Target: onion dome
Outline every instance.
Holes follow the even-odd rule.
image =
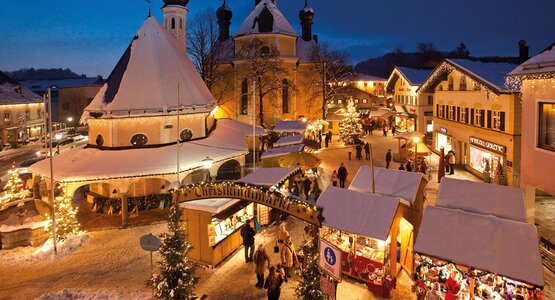
[[[217,9],[216,14],[217,17],[219,21],[230,21],[232,17],[232,11],[230,7],[226,5],[226,1],[224,0],[223,4]]]
[[[303,22],[312,23],[312,22],[314,15],[314,10],[307,5],[307,1],[305,0],[305,5],[303,9],[299,12],[299,17],[302,23]]]
[[[176,5],[186,7],[187,3],[188,5],[189,0],[163,0],[164,4],[164,8],[166,6],[172,5]]]

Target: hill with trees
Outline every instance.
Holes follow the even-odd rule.
[[[68,68],[65,69],[59,68],[39,69],[29,68],[23,68],[16,71],[8,72],[4,72],[9,76],[14,79],[19,81],[26,80],[46,80],[69,79],[73,79],[88,78],[85,74],[78,75]]]

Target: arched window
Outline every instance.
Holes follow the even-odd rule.
[[[104,142],[104,139],[102,135],[100,134],[99,133],[96,137],[96,140],[95,141],[97,146],[103,146]]]
[[[453,77],[449,77],[448,80],[448,90],[451,91],[452,91],[454,87],[453,88],[454,82]]]
[[[176,26],[175,22],[175,18],[172,18],[171,23],[171,29],[175,29],[175,24]]]
[[[240,109],[241,115],[247,115],[248,113],[248,83],[246,79],[245,78],[242,82],[241,87],[241,105]]]
[[[137,134],[133,135],[130,141],[131,145],[134,146],[142,146],[147,144],[148,140],[147,136],[143,134]]]
[[[289,113],[289,86],[288,81],[287,79],[283,79],[282,86],[282,113]]]
[[[191,130],[189,129],[185,129],[180,132],[180,140],[183,141],[189,141],[193,136],[193,134]]]
[[[465,76],[463,76],[460,78],[459,89],[460,90],[465,90],[467,89],[466,80]]]
[[[183,20],[181,17],[179,20],[179,28],[182,29],[183,27],[183,23],[182,25]]]

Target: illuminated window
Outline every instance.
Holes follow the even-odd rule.
[[[555,103],[551,103],[539,102],[539,114],[538,143],[538,147],[551,151],[555,151]]]
[[[448,106],[448,119],[453,120],[455,120],[455,107],[453,106]]]
[[[185,129],[180,132],[180,140],[183,141],[190,141],[193,136],[193,134],[191,130],[189,129]]]
[[[466,112],[467,114],[467,109],[465,108],[461,108],[460,113],[460,122],[465,123],[467,123],[467,117]]]
[[[148,140],[147,136],[143,134],[134,134],[130,142],[132,146],[142,146],[147,144]]]
[[[482,110],[480,109],[475,109],[474,118],[474,125],[481,126],[483,126],[483,121]]]
[[[359,102],[359,99],[355,99],[354,102],[356,104],[360,103]]]
[[[4,122],[10,122],[11,118],[11,113],[9,112],[5,112],[4,115]]]
[[[338,104],[342,104],[342,100],[340,99],[338,100],[337,101]]]
[[[501,130],[501,111],[492,111],[492,128],[497,130]]]
[[[365,105],[368,101],[367,99],[363,99],[362,101]]]
[[[466,79],[463,75],[460,79],[459,88],[461,90],[466,90],[467,88],[466,83]]]

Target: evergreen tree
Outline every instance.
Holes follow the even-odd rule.
[[[14,201],[26,198],[31,193],[23,188],[23,181],[19,177],[18,171],[14,168],[16,167],[12,165],[12,169],[8,172],[9,178],[4,188],[7,191],[4,197],[0,198],[0,204]]]
[[[344,143],[349,144],[354,144],[354,138],[360,135],[362,130],[362,126],[359,122],[360,118],[353,101],[348,99],[346,117],[343,121],[340,126],[340,137]]]
[[[77,235],[80,231],[80,225],[76,217],[77,209],[73,208],[72,201],[72,197],[66,194],[65,188],[62,188],[62,195],[55,197],[56,224],[56,235],[57,241],[63,241],[67,239],[70,234]]]
[[[146,284],[155,288],[155,297],[162,299],[196,299],[194,292],[194,287],[198,280],[194,275],[196,268],[195,264],[189,261],[186,254],[191,250],[192,246],[187,240],[187,235],[182,223],[182,217],[183,213],[179,205],[173,205],[170,210],[167,223],[168,225],[169,233],[162,234],[160,252],[162,259],[158,264],[160,269],[160,274],[155,274]]]
[[[311,225],[312,237],[306,244],[301,247],[303,251],[304,257],[303,265],[300,270],[301,280],[296,288],[295,293],[296,299],[301,300],[314,300],[327,299],[321,288],[320,283],[321,273],[319,267],[319,258],[318,235],[317,228],[312,226]]]

